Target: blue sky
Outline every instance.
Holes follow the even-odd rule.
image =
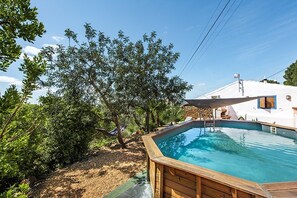
[[[120,29],[132,40],[139,40],[143,34],[155,31],[165,44],[173,43],[175,51],[180,52],[181,56],[175,66],[176,68],[172,75],[179,75],[195,87],[187,94],[187,98],[193,98],[235,81],[232,74],[239,73],[244,80],[260,80],[265,76],[269,76],[287,67],[297,59],[297,1],[291,0],[231,0],[225,12],[214,27],[205,42],[189,64],[184,68],[196,48],[228,0],[187,0],[183,1],[173,0],[90,0],[86,1],[78,0],[33,0],[31,4],[38,8],[38,19],[44,23],[47,32],[33,44],[20,41],[24,49],[22,51],[32,55],[38,52],[43,45],[67,44],[67,40],[64,37],[64,29],[69,28],[78,33],[81,38],[84,34],[83,26],[87,21],[96,29],[102,31],[111,37],[115,36]],[[19,87],[23,74],[17,71],[20,61],[11,66],[7,72],[0,72],[0,91],[4,92],[10,83],[16,83]],[[282,82],[284,71],[271,78]],[[34,93],[34,102],[39,95],[45,94],[45,90],[39,90]]]

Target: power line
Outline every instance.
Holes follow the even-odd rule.
[[[281,70],[265,78],[268,79],[282,72],[287,69],[287,68],[288,67],[284,68]]]
[[[180,77],[181,75],[189,64],[197,52],[200,48],[203,43],[209,34],[210,32],[213,28],[217,22],[218,20],[221,16],[224,11],[230,2],[232,0],[228,0],[228,2],[227,2],[222,10],[212,25],[205,36],[204,37],[197,48],[196,49],[191,57],[184,67],[180,74],[179,75]]]
[[[237,6],[233,11],[231,15],[227,19],[219,31],[215,36],[214,38],[207,47],[201,54],[198,58],[198,59],[195,63],[199,62],[198,61],[206,52],[211,46],[221,32],[232,17],[234,14],[238,9],[242,1],[243,0],[241,0]],[[225,17],[226,17],[233,6],[235,4],[236,0],[231,4],[231,5],[224,16],[223,17],[222,19],[216,27],[210,36],[206,41],[206,42],[205,46],[204,44],[201,50],[203,50],[204,46],[205,48],[208,42],[212,37],[215,33],[218,28],[223,21]]]
[[[191,51],[193,51],[194,50],[196,45],[197,45],[203,34],[207,28],[210,22],[213,18],[218,9],[222,2],[222,0],[221,0],[217,6],[212,14],[212,15],[209,19],[206,25],[201,33],[199,37],[195,43]]]

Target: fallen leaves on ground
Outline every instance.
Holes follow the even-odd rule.
[[[142,141],[140,137],[131,139],[127,145],[129,149],[122,149],[117,145],[112,146],[109,148],[105,147],[94,151],[90,155],[86,161],[78,162],[67,167],[56,171],[51,174],[43,181],[42,181],[32,189],[32,197],[102,197],[110,192],[120,185],[126,182],[126,181],[137,173],[145,169],[145,149]]]

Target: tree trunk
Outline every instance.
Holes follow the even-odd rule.
[[[148,108],[146,111],[146,132],[149,133],[150,132],[150,128],[149,124],[151,123],[149,123],[150,117],[150,111]]]
[[[161,126],[160,125],[160,118],[159,113],[160,112],[156,111],[157,121],[157,127]]]
[[[156,121],[153,111],[151,111],[151,118],[153,123],[156,124]]]
[[[117,129],[118,133],[117,134],[117,138],[122,147],[123,148],[127,148],[127,147],[124,142],[122,136],[122,132],[120,123],[118,119],[118,116],[115,116],[115,122]]]
[[[144,127],[137,118],[138,117],[134,114],[136,113],[133,113],[133,117],[135,122],[140,129],[145,130]]]

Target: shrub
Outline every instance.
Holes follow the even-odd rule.
[[[74,162],[81,159],[88,150],[88,146],[96,127],[97,121],[96,116],[91,107],[87,104],[81,102],[75,101],[71,101],[52,95],[48,95],[47,97],[43,97],[41,100],[44,105],[44,111],[46,114],[47,120],[45,128],[46,130],[46,141],[48,164],[52,168],[60,167]]]

